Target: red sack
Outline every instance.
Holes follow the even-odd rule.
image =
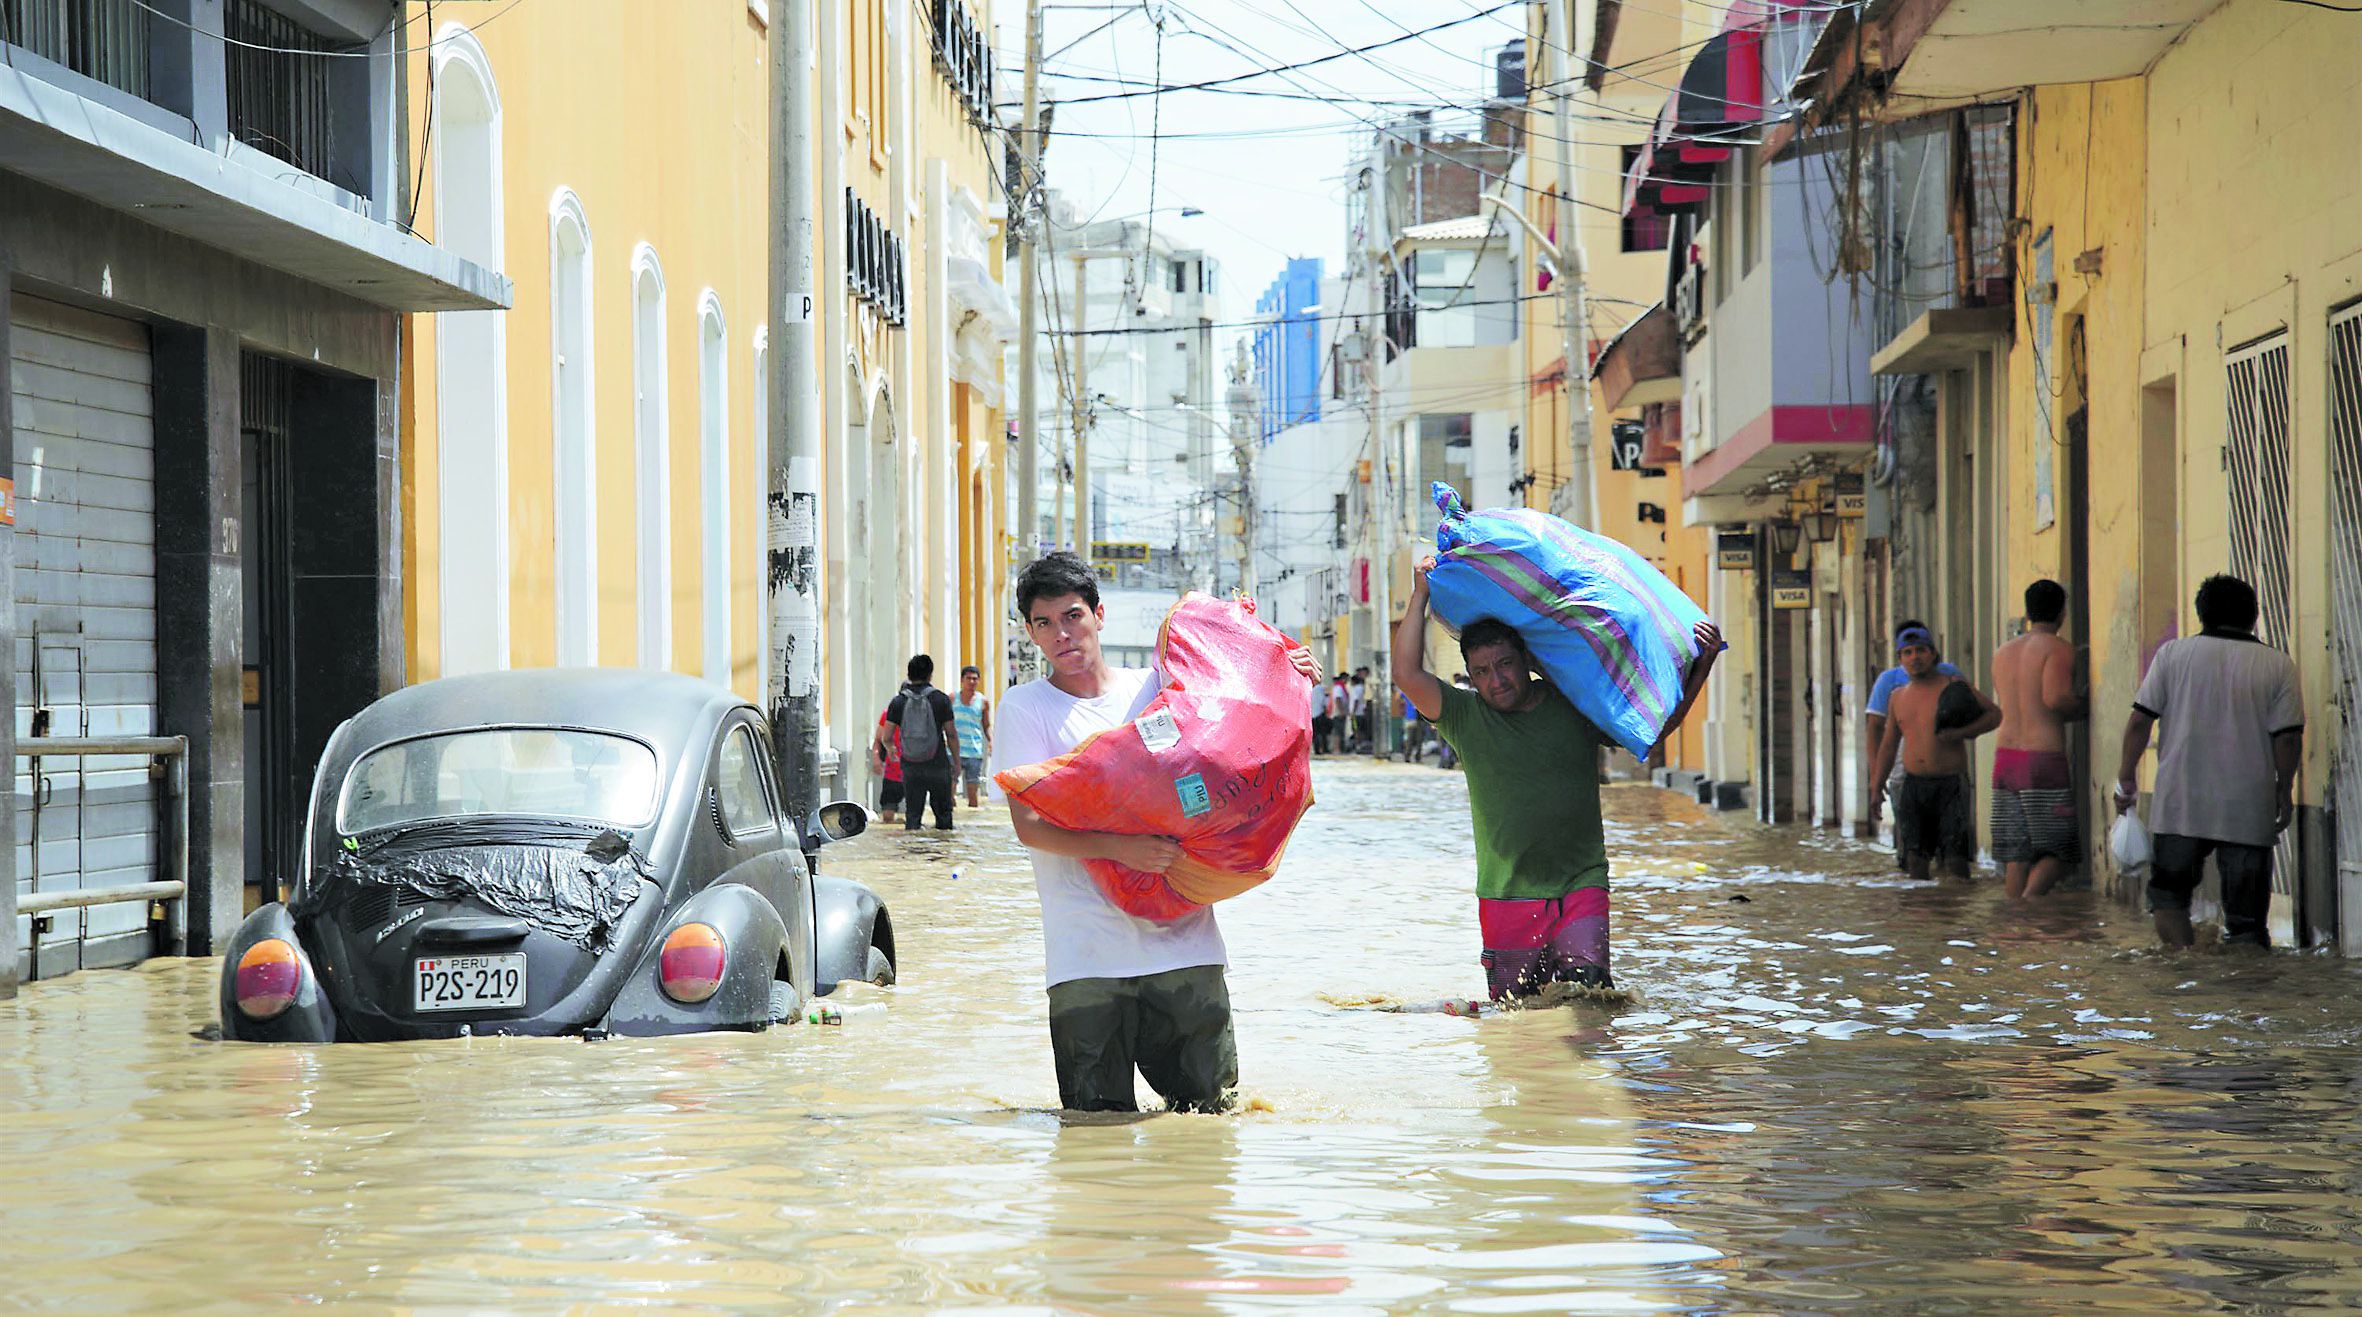
[[[1168,920],[1247,890],[1271,877],[1293,829],[1311,803],[1309,688],[1288,657],[1294,643],[1253,616],[1253,601],[1225,602],[1194,591],[1171,608],[1160,628],[1157,646],[1164,689],[1133,723],[1092,736],[1062,757],[997,773],[996,783],[1054,825],[1073,830],[1174,837],[1184,855],[1166,875],[1148,874],[1106,859],[1085,861],[1094,879],[1113,903],[1135,916]]]

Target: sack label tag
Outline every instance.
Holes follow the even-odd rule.
[[[1176,780],[1175,785],[1184,817],[1193,818],[1210,812],[1213,806],[1208,791],[1200,774],[1192,774]]]
[[[1153,753],[1161,753],[1178,745],[1181,738],[1177,722],[1169,710],[1159,710],[1140,718],[1137,722],[1140,737],[1148,750]]]

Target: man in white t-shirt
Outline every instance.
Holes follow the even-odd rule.
[[[1226,950],[1210,907],[1167,921],[1138,918],[1109,902],[1084,865],[1085,859],[1106,858],[1148,873],[1165,873],[1182,855],[1173,837],[1078,831],[1053,826],[1012,795],[1009,802],[1016,833],[1031,854],[1042,912],[1049,1022],[1062,1106],[1074,1110],[1135,1111],[1134,1066],[1173,1110],[1218,1111],[1228,1106],[1237,1083],[1237,1063],[1225,971]],[[1073,553],[1058,552],[1032,563],[1019,576],[1015,598],[1029,637],[1043,652],[1049,675],[1006,691],[997,713],[993,771],[1056,759],[1095,734],[1129,724],[1155,699],[1161,684],[1154,669],[1111,668],[1099,643],[1104,617],[1095,574]],[[1308,650],[1291,655],[1315,682],[1319,671]]]
[[[2267,919],[2276,839],[2294,817],[2293,782],[2301,757],[2304,714],[2296,667],[2288,655],[2262,645],[2254,631],[2259,609],[2255,590],[2240,578],[2220,574],[2203,581],[2194,601],[2202,635],[2169,642],[2158,651],[2136,694],[2122,741],[2116,803],[2119,813],[2131,809],[2137,794],[2137,769],[2155,726],[2162,726],[2149,826],[2155,837],[2148,898],[2158,935],[2169,946],[2191,946],[2190,899],[2211,854],[2220,876],[2225,942],[2268,945]]]

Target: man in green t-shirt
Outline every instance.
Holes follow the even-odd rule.
[[[1443,685],[1425,664],[1430,555],[1418,563],[1416,583],[1391,645],[1395,682],[1455,750],[1465,772],[1477,853],[1477,896],[1489,990],[1494,1000],[1533,995],[1553,981],[1610,987],[1607,935],[1609,869],[1602,829],[1598,752],[1608,739],[1547,681],[1534,675],[1532,658],[1518,632],[1495,618],[1478,619],[1461,630],[1460,643],[1473,690]],[[1682,698],[1663,729],[1659,746],[1688,715],[1723,645],[1716,625],[1703,620],[1693,629],[1699,652],[1686,677]]]

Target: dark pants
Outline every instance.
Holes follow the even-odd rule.
[[[1332,719],[1328,714],[1316,715],[1312,720],[1315,752],[1325,754],[1330,752],[1330,746],[1332,727]]]
[[[2274,855],[2272,848],[2162,833],[2153,837],[2153,863],[2148,889],[2149,909],[2188,912],[2192,894],[2203,877],[2204,861],[2211,854],[2216,861],[2224,912],[2224,942],[2269,946],[2267,920]]]
[[[1237,1081],[1237,1060],[1224,967],[1210,964],[1139,977],[1073,979],[1048,989],[1048,1014],[1062,1107],[1082,1111],[1138,1111],[1133,1083],[1135,1066],[1173,1111],[1217,1112],[1229,1107]]]
[[[948,763],[916,765],[904,763],[904,790],[906,802],[903,824],[906,831],[921,828],[921,813],[932,803],[935,828],[947,830],[953,828],[953,797],[955,778]]]

